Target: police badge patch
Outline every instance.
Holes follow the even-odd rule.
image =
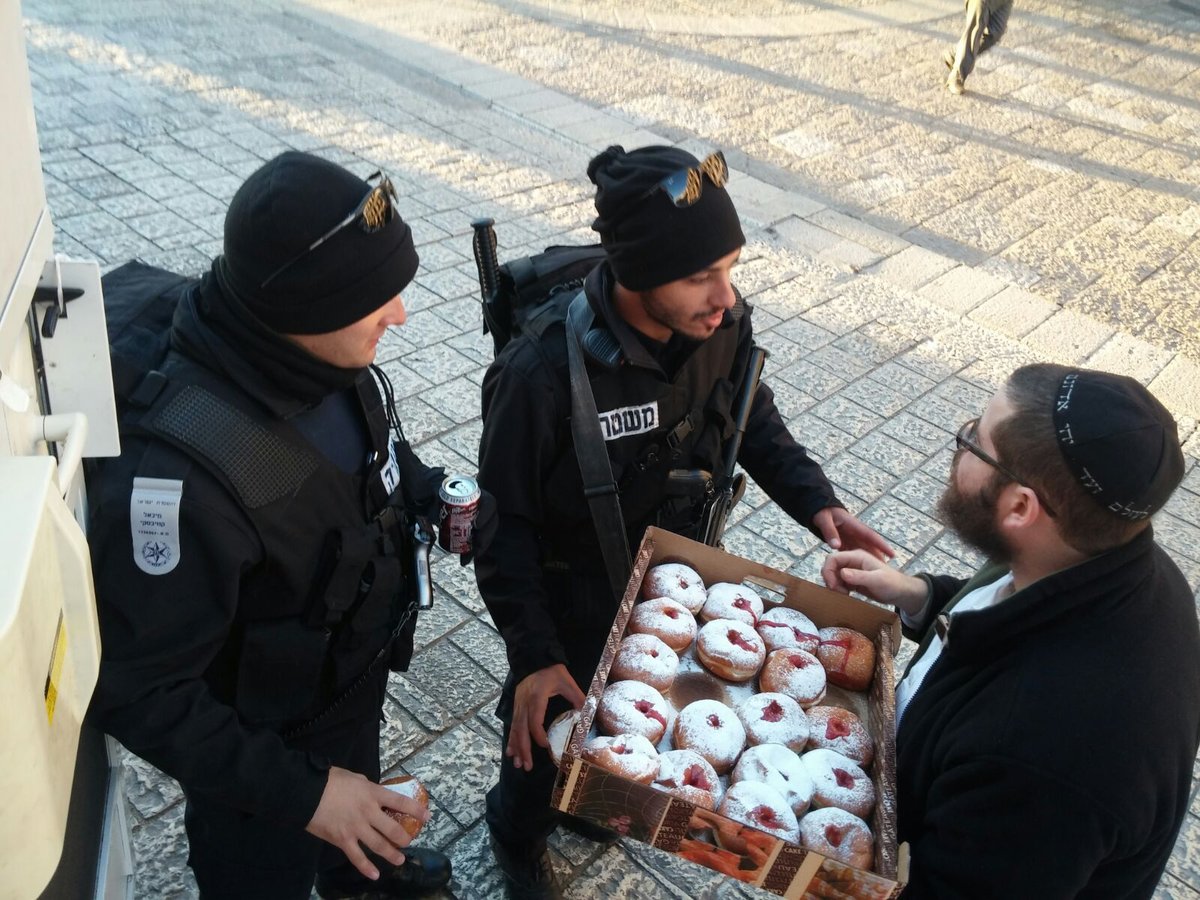
[[[134,561],[138,568],[150,575],[162,575],[173,571],[180,561],[179,512],[183,484],[182,480],[135,477],[130,504],[130,521]]]
[[[599,421],[604,438],[606,442],[633,435],[646,433],[655,430],[658,426],[659,421],[657,400],[647,403],[634,405],[599,413]]]

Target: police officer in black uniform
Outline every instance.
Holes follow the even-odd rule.
[[[316,156],[288,151],[264,165],[237,191],[226,216],[224,250],[201,280],[171,287],[156,302],[178,301],[167,359],[136,386],[122,419],[123,453],[92,479],[94,509],[90,531],[103,646],[101,673],[90,712],[92,721],[182,784],[190,863],[204,898],[308,898],[313,887],[325,898],[418,896],[440,888],[450,879],[450,861],[441,853],[409,847],[407,833],[382,808],[428,814],[380,785],[379,726],[388,671],[405,669],[412,654],[419,517],[435,514],[441,470],[423,466],[400,433],[386,376],[370,368],[385,330],[406,321],[401,293],[419,265],[410,230],[393,207],[395,193],[385,176],[362,179]],[[161,293],[163,272],[142,269],[114,289]]]
[[[732,433],[731,406],[747,367],[752,338],[750,309],[734,290],[729,276],[745,241],[735,209],[724,187],[728,172],[719,152],[702,161],[675,147],[646,147],[629,152],[613,146],[592,160],[587,173],[597,187],[595,228],[608,257],[586,280],[584,290],[595,321],[582,343],[609,460],[617,483],[629,545],[634,548],[651,523],[695,538],[702,500],[695,496],[676,496],[667,488],[671,469],[716,471],[722,447]],[[494,851],[513,897],[559,897],[545,843],[557,820],[548,803],[556,771],[546,750],[545,723],[568,704],[580,707],[617,609],[585,495],[570,426],[569,374],[563,322],[552,322],[510,343],[489,369],[483,385],[483,430],[480,452],[480,484],[495,495],[501,523],[491,547],[475,561],[482,596],[506,643],[510,669],[497,712],[504,726],[500,781],[487,795],[487,818]],[[835,548],[859,547],[885,558],[893,554],[883,539],[844,510],[818,464],[790,436],[764,383],[756,394],[738,461],[786,512]]]

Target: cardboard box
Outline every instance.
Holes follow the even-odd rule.
[[[899,617],[891,611],[656,528],[648,528],[634,560],[634,568],[576,726],[564,749],[552,802],[555,808],[617,830],[630,837],[787,898],[869,898],[879,900],[896,896],[907,880],[907,848],[896,845],[893,649],[901,639]],[[859,713],[876,742],[876,758],[870,770],[878,801],[869,823],[875,836],[875,863],[872,872],[855,869],[628,779],[580,759],[613,661],[648,567],[670,561],[685,562],[699,572],[706,584],[726,582],[754,584],[767,597],[767,606],[784,605],[805,612],[818,627],[849,626],[875,639],[876,673],[868,695],[846,695],[859,701]],[[690,837],[688,831],[715,824],[731,837],[722,847]]]

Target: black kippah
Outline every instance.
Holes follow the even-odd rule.
[[[399,294],[414,278],[418,262],[410,228],[396,212],[384,226],[371,234],[351,223],[263,285],[264,281],[336,225],[360,204],[372,185],[338,165],[307,153],[288,151],[276,157],[251,174],[232,199],[225,219],[224,236],[225,267],[233,289],[250,311],[273,330],[287,334],[315,334],[331,332],[358,321]]]
[[[1184,476],[1184,461],[1175,421],[1169,412],[1145,387],[1132,378],[1091,370],[1072,370],[1061,381],[1053,415],[1059,449],[1078,482],[1107,509],[1124,519],[1137,520],[1146,518],[1164,505]]]
[[[677,207],[666,192],[654,188],[668,176],[700,164],[693,155],[672,146],[651,146],[628,151],[613,145],[589,161],[588,176],[597,187],[595,204],[598,215],[592,226],[600,235],[618,283],[632,290],[648,290],[699,272],[746,243],[734,205],[726,190],[702,176],[700,197],[690,205]]]

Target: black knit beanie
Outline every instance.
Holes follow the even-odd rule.
[[[371,234],[352,222],[269,281],[269,277],[336,225],[359,205],[373,186],[338,165],[306,153],[290,151],[276,157],[254,172],[234,195],[224,222],[224,254],[229,281],[244,305],[268,327],[283,334],[319,334],[334,331],[358,321],[399,294],[412,280],[419,264],[410,229],[395,210],[390,221]]]
[[[707,177],[702,177],[701,195],[693,205],[677,207],[665,191],[654,189],[664,178],[687,168],[699,166],[699,160],[685,151],[670,146],[650,146],[626,152],[621,146],[611,146],[589,162],[588,176],[597,187],[595,204],[598,215],[591,227],[599,233],[618,283],[631,290],[648,290],[699,272],[746,243],[735,208],[726,190],[715,186]]]

